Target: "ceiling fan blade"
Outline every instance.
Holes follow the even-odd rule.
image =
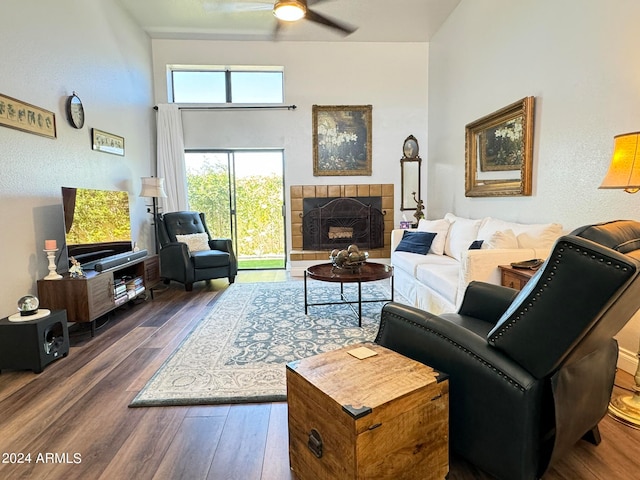
[[[220,13],[253,12],[251,11],[265,11],[273,9],[273,3],[268,0],[256,1],[240,3],[233,3],[207,2],[203,3],[203,8],[205,12]]]
[[[274,29],[272,33],[272,38],[273,40],[277,40],[278,39],[278,35],[281,29],[281,27],[282,25],[280,20],[276,19],[276,21]]]
[[[349,35],[358,29],[345,23],[338,22],[334,20],[324,16],[308,8],[305,17],[307,20],[324,25],[328,27],[333,28],[339,31],[345,35]]]

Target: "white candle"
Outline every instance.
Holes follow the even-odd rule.
[[[55,239],[51,239],[53,240],[45,240],[45,250],[53,250],[57,249],[57,243]]]

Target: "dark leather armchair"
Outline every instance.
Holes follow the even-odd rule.
[[[227,277],[230,283],[234,283],[238,268],[237,262],[230,239],[212,239],[206,224],[204,213],[183,211],[166,213],[158,216],[158,234],[161,247],[160,252],[160,273],[166,284],[173,280],[183,283],[187,291],[191,291],[194,282],[199,281]],[[199,234],[204,233],[208,239],[203,250],[192,251],[185,242],[180,242],[176,236]]]
[[[499,479],[515,480],[540,478],[552,461],[562,455],[582,438],[599,444],[598,423],[606,413],[613,387],[618,353],[617,343],[613,338],[640,307],[640,223],[632,221],[616,221],[580,228],[558,240],[547,260],[520,293],[505,287],[479,282],[469,284],[459,312],[435,316],[421,310],[392,302],[383,307],[380,327],[376,342],[450,375],[450,446],[452,451]]]

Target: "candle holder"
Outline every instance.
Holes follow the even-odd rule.
[[[57,249],[45,249],[44,251],[47,255],[49,263],[48,267],[49,273],[44,279],[47,280],[55,280],[60,279],[63,277],[56,272],[55,258],[56,252],[59,250]]]

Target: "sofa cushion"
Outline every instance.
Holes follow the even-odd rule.
[[[451,224],[445,245],[445,253],[450,256],[460,261],[462,252],[467,251],[469,247],[477,238],[479,228],[482,220],[478,219],[477,220],[458,217],[448,212],[445,217]]]
[[[459,268],[460,264],[458,261],[451,257],[443,255],[432,255],[434,254],[423,255],[406,252],[395,251],[391,253],[391,262],[395,269],[400,269],[414,276],[416,275],[416,270],[419,265],[452,265]]]
[[[209,239],[207,233],[193,233],[195,234],[176,235],[177,241],[183,243],[187,244],[190,252],[205,251],[210,249],[208,242]]]
[[[437,234],[431,245],[430,252],[437,255],[443,255],[444,253],[446,239],[451,224],[448,220],[444,219],[430,220],[420,219],[417,228],[418,231],[432,232]]]
[[[489,238],[484,241],[482,248],[487,249],[518,249],[518,242],[516,237],[513,231],[509,229],[503,231],[501,230],[495,231]]]
[[[230,258],[229,253],[217,250],[209,250],[205,251],[200,251],[192,252],[191,259],[195,268],[198,269],[225,267],[229,266],[230,262]]]
[[[531,225],[522,232],[517,235],[518,244],[519,248],[546,248],[551,249],[556,241],[563,233],[561,225],[557,224],[539,224],[535,225]]]
[[[491,217],[487,217],[483,221],[478,232],[478,239],[488,240],[496,232],[510,230],[515,234],[517,240],[518,248],[531,248],[550,249],[554,243],[562,234],[562,226],[556,223],[542,224],[525,224],[513,222],[509,222]]]
[[[396,251],[401,251],[425,255],[428,253],[433,241],[437,234],[432,232],[412,231],[405,231],[401,240],[396,249]]]
[[[457,261],[455,264],[422,264],[417,267],[416,272],[416,277],[418,281],[428,286],[452,304],[456,303],[457,290],[458,286],[458,278],[460,270],[460,265]]]

